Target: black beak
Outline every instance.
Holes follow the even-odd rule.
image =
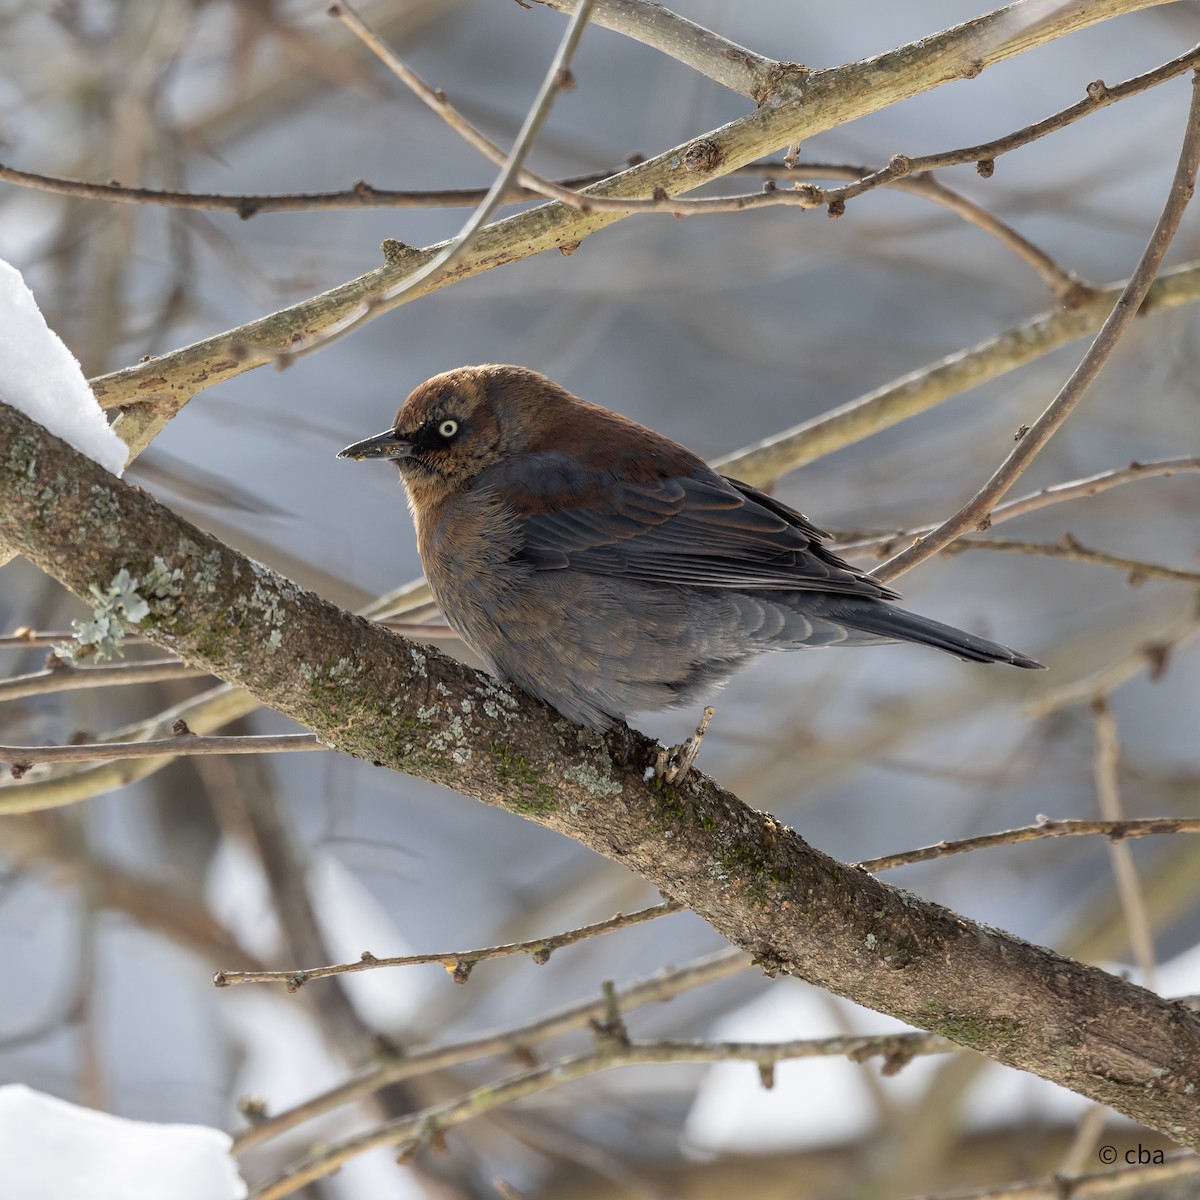
[[[399,459],[411,457],[413,450],[413,443],[400,434],[398,430],[392,429],[352,444],[338,453],[337,458],[360,460],[370,458]]]

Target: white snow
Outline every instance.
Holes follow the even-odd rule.
[[[19,270],[0,258],[0,401],[16,408],[115,475],[122,475],[128,454],[127,447],[110,428],[73,354],[49,327]]]
[[[230,1136],[205,1126],[149,1123],[113,1116],[34,1091],[21,1083],[0,1087],[0,1195],[28,1200],[160,1200],[243,1200],[248,1190],[229,1154]]]

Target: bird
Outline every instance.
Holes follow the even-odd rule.
[[[392,460],[405,487],[429,588],[449,625],[494,675],[555,708],[563,717],[600,732],[636,713],[688,706],[707,698],[740,668],[765,652],[821,646],[913,642],[969,660],[1040,669],[1043,665],[1018,651],[898,607],[899,594],[838,557],[825,545],[830,536],[799,512],[747,483],[720,474],[680,443],[599,405],[583,400],[538,372],[521,366],[489,364],[452,369],[424,381],[404,400],[390,428],[342,449],[339,458]]]

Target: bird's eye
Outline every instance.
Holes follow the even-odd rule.
[[[457,420],[452,419],[446,419],[439,424],[438,428],[438,432],[440,436],[446,439],[453,438],[458,431],[459,427]]]

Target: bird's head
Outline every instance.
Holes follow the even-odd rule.
[[[683,447],[606,409],[580,399],[536,371],[513,365],[464,366],[435,376],[418,386],[401,405],[392,428],[344,448],[338,457],[355,459],[380,458],[395,461],[415,510],[437,505],[468,489],[483,471],[504,459],[526,455],[568,457],[586,471],[616,471],[632,479],[651,479],[664,474],[688,474],[700,461]]]
[[[537,372],[518,366],[486,365],[459,368],[434,376],[417,387],[402,404],[390,429],[344,448],[337,457],[359,460],[380,458],[394,461],[414,502],[430,503],[465,490],[480,473],[503,458],[553,441],[553,432],[573,404],[582,404],[560,387]]]

